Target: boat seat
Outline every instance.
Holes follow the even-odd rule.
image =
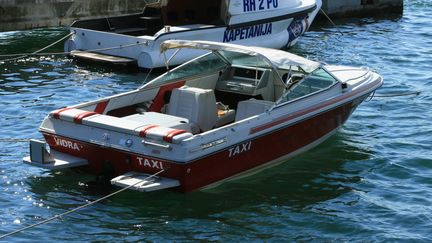
[[[193,131],[194,134],[200,131],[208,131],[217,126],[221,126],[233,121],[235,117],[235,110],[223,109],[219,111],[215,96],[214,91],[210,89],[203,89],[185,86],[181,87],[182,88],[173,89],[167,111],[167,114],[182,117],[188,119],[190,123],[195,124],[199,129],[199,131]]]
[[[157,125],[163,127],[182,130],[187,130],[185,131],[191,132],[191,130],[188,119],[176,116],[155,112],[143,112],[145,113],[135,114],[123,117],[122,119],[139,122],[142,124],[153,125]]]
[[[269,109],[274,103],[274,102],[263,100],[250,99],[248,100],[240,101],[238,104],[237,108],[237,112],[235,117],[235,121],[243,120],[244,119],[263,113]]]
[[[176,144],[180,144],[184,140],[193,136],[190,131],[190,127],[186,119],[153,112],[147,112],[144,114],[137,114],[121,118],[99,114],[95,112],[71,108],[64,108],[50,113],[52,118],[87,126],[127,134],[143,137],[158,141],[163,141]]]

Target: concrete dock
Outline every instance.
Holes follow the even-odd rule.
[[[383,13],[384,10],[386,14],[387,13],[402,13],[403,9],[403,0],[323,0],[322,8],[329,16],[334,17],[342,17],[365,16]]]
[[[58,0],[0,0],[0,32],[5,31],[29,29],[45,27],[64,26],[70,25],[74,20],[79,19],[112,16],[130,13],[141,12],[147,2],[156,1],[154,0]],[[323,10],[332,17],[343,17],[365,15],[382,11],[386,9],[394,9],[391,11],[402,11],[403,7],[403,0],[323,0]]]
[[[74,20],[79,19],[101,17],[118,15],[137,12],[141,12],[146,4],[145,0],[0,0],[0,31],[7,31],[59,26],[70,25]]]

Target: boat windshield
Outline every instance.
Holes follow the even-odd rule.
[[[338,82],[338,81],[323,68],[318,68],[311,73],[303,79],[295,83],[291,84],[291,85],[286,93],[284,93],[277,103],[279,104],[299,99],[306,96],[313,94],[326,89],[332,86]]]
[[[271,68],[270,64],[258,56],[254,56],[246,54],[234,52],[217,50],[219,51],[214,51],[194,60],[180,66],[163,74],[142,87],[156,87],[160,86],[183,79],[190,77],[206,75],[206,74],[220,71],[231,65],[240,66],[264,68]]]
[[[217,55],[215,53],[211,52],[199,58],[171,70],[163,74],[150,82],[143,87],[157,87],[169,83],[183,79],[187,77],[191,77],[213,72],[216,72],[221,70],[228,66],[228,63]]]
[[[236,66],[243,66],[256,67],[267,68],[271,68],[271,65],[260,57],[258,56],[254,56],[246,54],[235,52],[233,52],[220,50],[216,52],[219,54],[225,59],[233,65]]]

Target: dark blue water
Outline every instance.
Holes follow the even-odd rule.
[[[393,15],[377,18],[336,20],[338,28],[322,23],[316,25],[291,51],[316,60],[323,60],[329,63],[372,67],[385,77],[385,84],[376,95],[385,95],[421,91],[419,96],[378,97],[360,106],[339,133],[315,149],[252,177],[226,183],[215,189],[184,194],[169,191],[146,194],[135,192],[125,192],[74,214],[16,235],[6,240],[11,241],[152,241],[317,241],[408,241],[427,242],[432,240],[432,23],[432,3],[428,0],[408,0],[402,16]],[[44,116],[53,109],[136,88],[144,81],[146,74],[92,65],[78,64],[60,56],[46,56],[42,58],[30,58],[0,65],[0,235],[56,215],[113,192],[116,188],[95,182],[95,177],[69,170],[55,173],[23,165],[20,159],[28,153],[27,143],[10,139],[41,138],[37,130]],[[63,29],[45,29],[41,30],[0,33],[0,54],[34,51],[64,36],[68,32]]]

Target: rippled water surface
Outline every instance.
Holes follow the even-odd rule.
[[[337,28],[325,23],[317,23],[291,51],[316,60],[322,60],[329,63],[372,67],[385,77],[385,85],[377,92],[377,96],[421,91],[419,96],[379,97],[362,104],[338,133],[320,146],[281,165],[251,177],[227,183],[212,190],[183,194],[169,191],[146,194],[135,192],[124,192],[93,206],[52,222],[10,237],[9,241],[128,241],[184,241],[191,240],[214,241],[313,241],[428,241],[432,240],[432,47],[432,2],[428,0],[406,0],[403,16],[337,20]],[[28,152],[28,145],[20,140],[41,137],[37,130],[44,116],[54,109],[132,89],[140,85],[146,77],[145,73],[94,65],[78,64],[60,56],[45,56],[37,59],[27,58],[0,64],[0,235],[56,215],[113,192],[118,188],[95,182],[95,177],[69,170],[55,173],[24,165],[21,160]],[[40,30],[0,33],[0,54],[34,51],[66,35],[65,29],[44,29]]]

